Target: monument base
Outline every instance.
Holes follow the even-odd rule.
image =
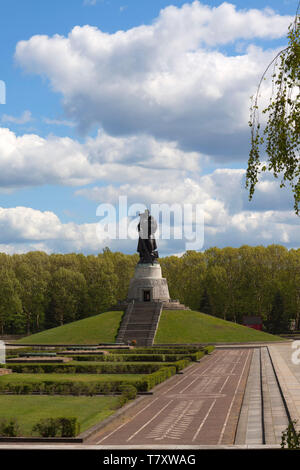
[[[158,262],[153,264],[149,263],[139,263],[136,265],[134,277],[133,277],[130,282],[127,301],[131,302],[133,300],[141,302],[153,302],[157,301],[164,302],[169,302],[170,298],[167,281],[166,279],[162,277],[161,268]]]

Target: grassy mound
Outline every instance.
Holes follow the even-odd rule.
[[[113,343],[115,340],[123,312],[121,311],[113,311],[90,317],[41,332],[18,340],[19,343],[26,344],[80,344],[98,344],[102,342]]]
[[[155,339],[155,344],[180,343],[207,343],[230,342],[253,342],[276,341],[283,340],[280,337],[262,332],[231,322],[195,311],[181,310],[167,310],[162,312],[160,321]],[[39,344],[81,344],[91,345],[101,343],[114,343],[122,316],[122,311],[111,311],[51,329],[23,338],[17,342],[30,345]]]
[[[194,311],[182,310],[167,310],[162,313],[155,339],[155,344],[180,343],[207,343],[230,342],[253,342],[276,341],[282,340],[282,338],[247,327],[202,313]]]

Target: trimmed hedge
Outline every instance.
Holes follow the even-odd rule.
[[[188,358],[193,361],[199,360],[205,353],[205,349],[193,353],[163,354],[110,354],[102,356],[80,355],[72,356],[74,361],[84,361],[111,362],[173,362],[186,358]]]
[[[51,357],[56,357],[57,355],[57,353],[55,352],[26,352],[22,353],[19,353],[18,357],[46,357],[44,358]]]
[[[82,361],[86,360],[86,361],[111,362],[165,362],[164,355],[160,354],[108,354],[102,356],[94,355],[96,356],[88,355],[78,355],[72,356],[74,360],[78,361]]]
[[[147,390],[144,391],[148,391],[150,390],[155,386],[163,382],[172,376],[176,374],[176,367],[174,366],[171,366],[167,367],[163,367],[157,371],[153,373],[146,376]]]
[[[186,358],[179,360],[171,364],[174,365],[176,367],[176,371],[177,373],[182,370],[190,364],[190,359]]]
[[[44,373],[60,373],[64,374],[68,373],[73,374],[78,374],[82,373],[87,374],[147,374],[152,373],[158,370],[162,367],[162,363],[107,363],[107,362],[91,364],[85,364],[84,362],[81,364],[76,364],[70,363],[70,365],[64,364],[17,364],[10,363],[9,368],[16,373],[35,373],[39,374]]]
[[[110,350],[110,354],[180,354],[193,353],[205,349],[202,347],[185,347],[179,346],[181,347],[157,348],[136,348],[129,350],[120,349]]]
[[[126,362],[122,363],[117,362],[109,363],[105,362],[92,364],[75,364],[74,362],[67,364],[33,364],[35,363],[27,364],[10,363],[9,368],[15,373],[33,373],[40,374],[44,373],[81,374],[79,373],[88,374],[149,374],[154,372],[165,366],[170,366],[174,365],[176,368],[176,372],[180,371],[190,363],[190,358],[185,358],[174,362],[160,363],[156,362],[142,363],[137,362],[135,363],[130,363]]]
[[[105,357],[107,357],[108,356],[100,355],[74,355],[62,354],[60,355],[66,357],[70,357],[74,360],[72,361],[84,361],[93,362],[91,361],[98,362],[103,362],[105,361]]]
[[[133,385],[129,385],[125,384],[120,387],[121,395],[118,401],[118,408],[122,407],[123,406],[129,401],[135,399],[137,394],[137,390]]]
[[[47,379],[45,380],[41,379],[35,382],[23,380],[22,383],[0,383],[0,394],[10,393],[17,394],[27,394],[38,393],[42,394],[81,395],[108,394],[120,392],[122,384],[133,385],[140,392],[148,391],[157,384],[162,382],[176,373],[176,366],[169,366],[167,367],[163,367],[152,373],[131,381],[130,382],[125,379],[110,381],[98,380],[96,379],[88,381],[76,381],[76,379],[70,381],[66,381],[55,379],[51,380]]]

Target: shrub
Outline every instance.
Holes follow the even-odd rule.
[[[31,432],[36,433],[36,432],[42,437],[56,437],[59,431],[59,426],[60,426],[57,419],[53,418],[44,418],[34,425]]]
[[[119,388],[123,396],[128,400],[135,399],[137,394],[137,390],[135,386],[128,384],[124,384],[119,387]]]
[[[295,428],[296,423],[297,425],[297,420],[296,420],[289,422],[289,424],[285,431],[282,432],[281,441],[281,447],[282,449],[286,448],[291,449],[300,449],[300,431],[296,431]]]
[[[11,419],[2,419],[0,422],[0,436],[3,437],[16,437],[20,435],[20,428],[17,422],[14,418],[9,418]]]
[[[33,427],[31,432],[36,433],[43,437],[57,437],[55,436],[64,437],[75,437],[80,431],[80,425],[78,422],[76,417],[72,417],[68,418],[64,417],[57,418],[48,418],[42,419],[37,423]]]
[[[207,346],[204,348],[205,355],[206,354],[210,354],[215,348],[215,346],[211,345]]]
[[[61,437],[75,437],[80,431],[80,425],[78,422],[76,417],[67,418],[63,417],[64,418],[58,418],[60,423],[61,429]]]

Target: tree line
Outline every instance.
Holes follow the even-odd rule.
[[[171,298],[176,299],[193,309],[235,322],[242,323],[244,316],[254,315],[262,318],[266,329],[272,332],[288,329],[289,319],[295,319],[297,329],[299,325],[300,305],[300,249],[289,250],[279,245],[264,246],[243,246],[239,248],[211,248],[203,252],[188,251],[182,257],[170,256],[160,259],[163,276],[167,278]],[[118,252],[112,252],[106,248],[99,255],[67,254],[48,254],[36,251],[23,254],[8,255],[0,252],[0,334],[29,334],[107,311],[118,301],[126,298],[129,282],[134,272],[134,268],[138,260],[138,254],[128,255]]]

